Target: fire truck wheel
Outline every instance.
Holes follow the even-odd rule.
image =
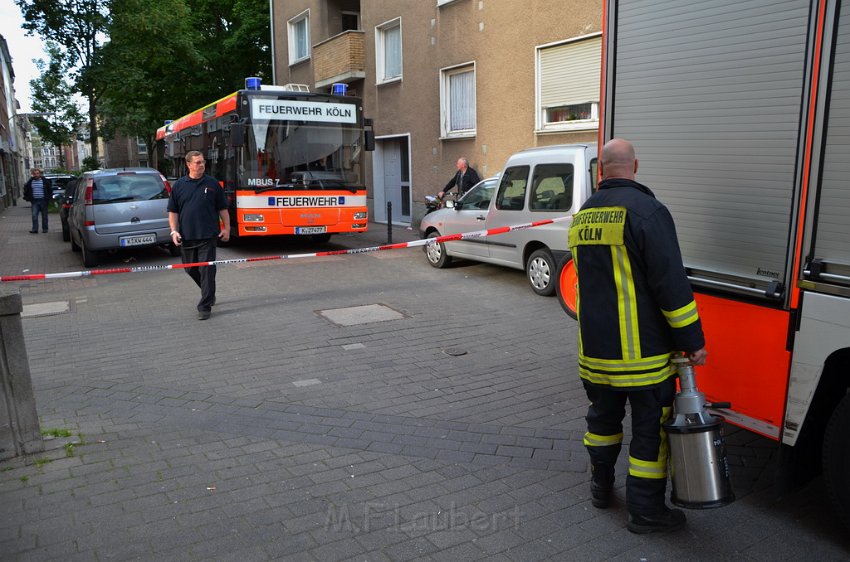
[[[555,282],[555,290],[558,301],[565,313],[573,319],[577,319],[576,304],[577,289],[576,288],[577,281],[574,264],[570,255],[566,254],[558,264]]]
[[[846,394],[831,415],[824,437],[823,450],[823,460],[824,476],[830,497],[839,515],[846,526],[850,529],[850,394]]]

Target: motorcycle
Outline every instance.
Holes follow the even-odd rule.
[[[442,198],[438,196],[425,195],[426,215],[445,207],[452,208],[456,205],[456,199],[445,195]]]

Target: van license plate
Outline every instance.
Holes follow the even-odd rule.
[[[119,238],[119,242],[121,247],[126,247],[146,245],[156,244],[156,234],[145,234],[147,235],[131,236],[123,237]]]
[[[295,233],[301,235],[305,235],[322,234],[326,233],[326,226],[315,226],[313,227],[296,227]]]

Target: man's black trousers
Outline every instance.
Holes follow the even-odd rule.
[[[199,266],[187,268],[186,272],[201,289],[201,298],[197,306],[198,311],[210,311],[216,294],[216,265],[209,266]],[[207,240],[184,240],[181,246],[181,255],[183,264],[192,263],[215,261],[216,257],[217,237]]]
[[[647,388],[637,388],[624,391],[584,384],[587,395],[591,402],[586,418],[588,430],[584,439],[593,467],[594,481],[603,485],[613,484],[614,468],[622,445],[623,435],[623,423],[626,401],[631,405],[632,437],[629,447],[629,472],[626,484],[627,510],[634,515],[653,515],[665,510],[668,450],[666,433],[661,426],[671,415],[676,388],[675,377],[671,377],[659,385]]]

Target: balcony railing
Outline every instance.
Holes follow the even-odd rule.
[[[320,88],[328,86],[336,82],[350,82],[354,80],[365,78],[365,51],[364,42],[365,32],[349,30],[328,39],[313,46],[313,66],[315,87]]]

